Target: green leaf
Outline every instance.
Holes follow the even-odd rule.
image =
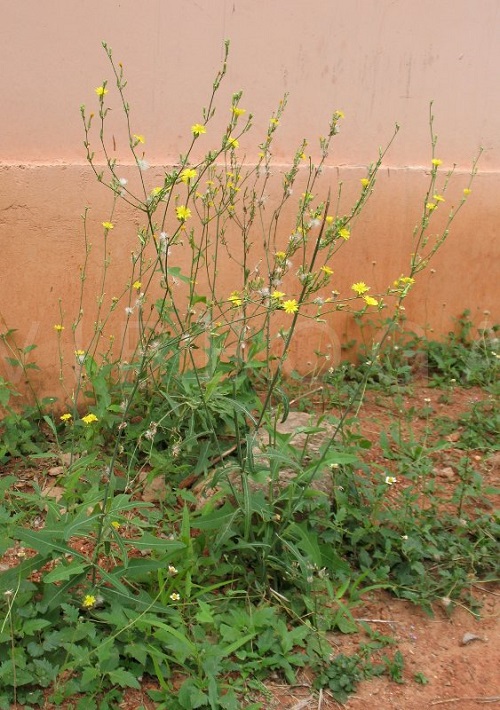
[[[196,620],[200,623],[205,623],[214,624],[214,618],[211,609],[210,605],[203,601],[198,599],[198,604],[200,608],[196,615]]]
[[[119,685],[121,687],[127,687],[134,688],[140,690],[141,686],[136,677],[131,673],[127,671],[122,668],[117,669],[109,672],[107,674],[112,683]]]
[[[53,420],[50,416],[44,414],[43,419],[49,427],[52,432],[56,437],[57,435],[57,430]]]
[[[180,651],[173,639],[179,644],[181,645],[186,658],[189,656],[195,656],[197,651],[196,646],[187,637],[187,636],[177,629],[159,620],[155,617],[148,616],[144,616],[137,622],[147,621],[149,625],[157,629],[153,635],[166,643],[170,647],[177,652]]]
[[[208,697],[196,684],[196,682],[192,679],[187,679],[182,685],[178,693],[177,699],[182,708],[186,710],[193,710],[207,705]]]
[[[74,576],[86,572],[90,567],[90,563],[85,563],[73,561],[68,565],[63,562],[59,564],[53,569],[45,575],[43,579],[44,583],[49,584],[69,579]]]
[[[195,294],[193,294],[191,305],[195,305],[198,303],[202,303],[206,304],[207,300],[206,296],[199,296]]]
[[[150,533],[145,532],[139,539],[126,540],[133,548],[138,549],[165,550],[164,551],[169,553],[176,552],[185,548],[185,544],[183,542],[170,540],[156,536]]]
[[[34,659],[33,664],[36,674],[36,684],[42,687],[48,687],[55,679],[59,671],[59,667],[44,659]]]
[[[28,619],[23,623],[22,628],[23,632],[27,635],[31,635],[47,627],[52,625],[52,623],[45,619]]]
[[[96,667],[92,666],[86,666],[81,675],[81,682],[82,690],[92,690],[96,689],[97,685],[95,681],[100,678],[100,671]]]
[[[21,364],[19,360],[14,358],[8,357],[6,357],[5,360],[13,367],[19,367]]]
[[[0,405],[4,407],[8,404],[9,401],[11,396],[11,392],[9,388],[8,387],[4,387],[2,386],[2,382],[0,382]]]
[[[336,464],[344,465],[357,463],[359,460],[356,455],[339,451],[330,450],[325,458],[322,462],[323,465],[330,466]]]
[[[168,267],[167,269],[167,273],[168,275],[185,283],[190,283],[190,278],[183,274],[182,275],[182,271],[181,267],[173,266],[175,267]]]
[[[14,667],[12,661],[8,660],[1,664],[0,669],[0,678],[3,682],[2,685],[18,686],[33,683],[35,679],[32,672],[17,666]]]
[[[237,650],[253,639],[258,635],[258,631],[256,629],[254,632],[246,635],[235,641],[224,649],[221,654],[221,657],[227,657],[233,654]]]
[[[292,523],[287,529],[286,534],[297,540],[297,546],[305,553],[307,558],[319,569],[323,567],[323,560],[320,548],[318,542],[317,534],[314,532],[304,523],[300,524]]]
[[[339,612],[335,618],[335,624],[341,633],[348,634],[355,633],[358,631],[358,627],[352,616],[350,619],[345,613]]]

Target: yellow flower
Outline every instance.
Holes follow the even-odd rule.
[[[323,265],[320,270],[327,275],[332,275],[333,273],[333,269],[332,269],[326,265]]]
[[[173,601],[178,601],[180,600],[180,596],[179,594],[174,592],[175,593],[170,594],[170,599]]]
[[[296,300],[295,299],[291,299],[283,302],[283,310],[288,314],[292,314],[298,311],[298,305]]]
[[[112,521],[110,524],[113,529],[118,530],[120,527],[120,523],[117,521]]]
[[[445,199],[442,195],[438,194],[434,194],[433,197],[434,200],[436,200],[436,202],[444,202],[445,200]]]
[[[179,205],[181,206],[176,207],[176,213],[177,219],[182,222],[183,222],[190,218],[191,216],[191,210],[185,206],[183,205]]]
[[[285,293],[277,290],[275,290],[271,295],[272,298],[277,300],[283,298],[285,295]]]
[[[62,332],[64,330],[64,326],[60,324],[55,324],[54,326],[54,330],[57,332]]]
[[[334,217],[330,215],[328,215],[325,220],[327,224],[332,224],[334,220]]]
[[[426,207],[429,211],[432,211],[436,209],[437,208],[437,204],[432,203],[428,203],[427,202]]]
[[[82,601],[82,607],[86,609],[89,609],[95,606],[97,600],[95,596],[93,595],[85,595]]]
[[[82,421],[87,425],[88,425],[99,420],[98,419],[96,415],[92,413],[91,413],[87,415],[83,417],[82,416]]]
[[[103,86],[100,86],[95,89],[95,93],[100,97],[101,97],[108,93],[108,89]]]
[[[377,306],[379,305],[377,300],[374,298],[370,296],[365,295],[363,298],[365,302],[368,306]]]
[[[363,282],[355,282],[351,287],[352,290],[358,295],[362,295],[371,289],[369,287]]]
[[[186,184],[192,179],[196,178],[197,174],[197,171],[193,169],[185,168],[180,174],[180,180]]]
[[[464,196],[466,196],[472,193],[471,189],[467,188],[466,187],[463,191]]]
[[[133,134],[133,138],[135,139],[136,144],[141,143],[139,144],[144,144],[145,142],[145,138],[143,135],[139,134]]]
[[[278,119],[274,117],[270,119],[270,124],[274,126],[280,125],[279,124],[279,119]]]
[[[347,228],[341,228],[338,232],[338,236],[340,237],[346,241],[350,238],[350,230]]]
[[[238,307],[242,305],[242,300],[239,292],[237,291],[233,291],[230,295],[228,300],[234,305],[232,306]]]
[[[192,134],[196,137],[198,137],[202,134],[206,134],[206,127],[201,124],[197,123],[191,126],[191,130]]]
[[[435,158],[431,160],[433,166],[437,167],[441,165],[443,160]]]
[[[102,221],[102,225],[105,229],[106,230],[111,230],[114,228],[114,224],[108,221],[104,221],[103,223]]]
[[[283,251],[279,251],[275,253],[275,255],[278,260],[282,260],[286,259],[286,253]]]
[[[365,188],[369,185],[370,181],[368,178],[361,178],[360,183],[361,181],[362,186]]]
[[[238,117],[242,115],[246,112],[246,109],[241,108],[234,106],[231,109],[234,116]]]
[[[68,422],[72,417],[72,414],[70,413],[66,413],[60,416],[60,420],[64,422]]]
[[[397,479],[393,476],[386,476],[385,479],[385,483],[388,485],[392,485],[396,483],[397,481]]]
[[[83,358],[85,355],[85,351],[83,350],[75,350],[74,355],[75,353],[76,358],[79,359]]]
[[[140,281],[136,280],[132,285],[132,289],[133,288],[137,290],[140,290],[142,283]]]
[[[412,277],[408,277],[402,276],[399,279],[395,280],[393,284],[396,288],[401,287],[403,287],[407,285],[412,285],[415,281]]]
[[[342,118],[346,117],[345,116],[344,112],[341,110],[336,110],[334,115],[337,119]]]
[[[232,149],[237,149],[239,146],[239,142],[236,138],[230,137],[228,137],[227,141],[227,145]]]

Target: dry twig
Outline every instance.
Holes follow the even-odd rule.
[[[435,701],[431,703],[431,706],[435,706],[457,702],[467,701],[471,701],[481,703],[489,703],[500,702],[500,694],[499,696],[481,697],[482,696],[470,697],[457,697]]]

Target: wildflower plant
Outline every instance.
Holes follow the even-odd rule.
[[[453,170],[441,177],[441,161],[434,154],[436,142],[430,114],[432,152],[429,186],[423,202],[422,217],[414,232],[415,246],[407,274],[396,277],[384,293],[374,294],[370,285],[354,279],[349,293],[330,290],[335,281],[335,258],[340,249],[347,248],[359,215],[372,193],[378,171],[399,127],[360,182],[358,197],[349,209],[342,209],[342,184],[334,201],[330,191],[321,199],[321,177],[344,114],[334,110],[325,137],[319,139],[318,159],[315,163],[305,140],[296,148],[289,169],[280,177],[281,191],[276,205],[268,206],[266,198],[274,181],[273,141],[286,112],[286,95],[270,118],[255,164],[247,166],[239,152],[240,144],[251,130],[253,117],[242,105],[242,92],[234,93],[227,114],[227,124],[219,140],[212,133],[216,96],[227,69],[228,45],[206,109],[191,127],[191,139],[174,167],[166,169],[158,185],[150,182],[143,133],[137,133],[126,90],[123,66],[115,62],[111,49],[104,43],[114,79],[96,88],[98,106],[94,113],[81,108],[88,162],[100,183],[111,192],[111,213],[102,223],[105,255],[112,254],[108,240],[120,238],[114,214],[120,201],[143,218],[131,258],[129,279],[121,295],[107,301],[106,286],[111,258],[105,257],[93,338],[84,350],[75,342],[79,365],[72,401],[75,423],[80,395],[90,400],[90,411],[80,419],[87,429],[100,430],[108,441],[113,441],[102,513],[122,484],[115,476],[116,466],[126,467],[125,492],[135,479],[135,469],[145,461],[165,467],[175,483],[193,466],[195,476],[214,474],[224,479],[236,472],[245,491],[247,477],[258,475],[252,453],[260,429],[265,426],[272,432],[278,417],[285,416],[289,406],[282,374],[300,319],[323,321],[333,312],[377,313],[391,304],[394,314],[377,348],[400,319],[404,300],[422,271],[446,239],[450,225],[468,197],[464,194],[458,207],[450,211],[444,230],[437,236],[429,236],[429,223],[443,202]],[[129,137],[129,150],[138,172],[133,188],[108,145],[106,126],[112,96],[118,96]],[[309,484],[329,460],[330,450],[342,426],[342,419],[307,479]],[[234,279],[231,290],[219,285],[221,270],[231,263]],[[112,332],[113,314],[121,315],[126,328],[118,343]],[[280,228],[282,218],[294,213],[292,234]],[[249,534],[249,504],[236,496],[245,510],[245,536]],[[131,352],[127,332],[133,322],[137,334]],[[279,467],[268,467],[271,478],[279,476]],[[106,334],[111,345],[104,351],[100,348]],[[84,308],[71,328],[75,334]],[[180,266],[187,251],[187,270]],[[299,503],[289,508],[290,519]],[[99,145],[93,147],[96,127]]]
[[[306,613],[312,626],[320,620],[320,594],[328,593],[338,606],[335,625],[346,630],[353,622],[341,599],[351,584],[353,595],[360,581],[351,582],[349,566],[330,541],[341,542],[340,522],[329,529],[330,500],[311,486],[326,471],[347,480],[359,456],[341,445],[350,407],[340,417],[305,427],[305,445],[297,447],[277,427],[287,417],[290,407],[284,368],[301,321],[321,322],[339,310],[361,317],[391,308],[391,315],[372,355],[372,362],[402,317],[405,300],[416,280],[448,236],[450,225],[469,196],[471,181],[438,236],[430,236],[430,224],[443,205],[452,170],[443,175],[430,118],[432,148],[430,177],[407,274],[397,275],[382,293],[352,274],[352,285],[343,293],[336,288],[335,258],[355,237],[356,222],[373,191],[379,169],[399,127],[362,178],[353,205],[344,208],[341,183],[334,198],[330,187],[323,191],[321,178],[344,113],[335,109],[315,151],[302,140],[284,174],[275,174],[273,142],[286,113],[286,95],[270,118],[254,164],[246,165],[240,147],[251,135],[253,116],[242,104],[242,92],[233,93],[221,137],[213,133],[217,94],[227,70],[228,44],[206,108],[192,118],[187,146],[175,165],[166,168],[159,181],[147,158],[147,137],[135,123],[122,64],[115,61],[111,48],[103,43],[113,78],[95,88],[94,108],[81,107],[87,161],[96,178],[110,193],[110,211],[98,219],[103,258],[93,313],[85,290],[94,246],[87,209],[83,216],[84,249],[78,313],[70,326],[62,308],[54,328],[66,401],[56,417],[44,416],[59,448],[70,455],[61,502],[37,501],[46,514],[45,530],[15,528],[11,536],[38,553],[5,576],[5,584],[20,589],[21,596],[56,617],[62,608],[64,619],[84,618],[111,627],[121,655],[110,662],[101,635],[89,635],[88,654],[107,670],[111,684],[138,686],[135,677],[118,665],[126,657],[160,681],[159,699],[172,700],[171,666],[179,663],[187,679],[183,693],[199,703],[182,707],[231,707],[232,689],[221,684],[218,669],[237,652],[249,659],[257,630],[253,605],[263,596],[286,609],[292,619]],[[128,274],[119,293],[108,295],[115,242],[123,238],[121,209],[138,223]],[[108,142],[107,119],[116,99],[120,105],[135,176],[129,177]],[[304,658],[289,651],[307,636],[309,627],[290,631],[282,625],[282,671],[290,682]],[[239,609],[242,632],[233,637],[222,612],[209,605],[222,603],[220,590],[245,599],[245,612]],[[156,510],[140,498],[146,481],[160,475],[167,484]],[[60,675],[79,666],[79,650],[71,638],[57,660]],[[390,475],[380,479],[372,512],[381,510],[387,490],[399,491],[401,478]],[[202,507],[190,486],[200,479],[215,487],[215,496]],[[87,693],[99,688],[99,671],[92,666],[73,691]],[[315,433],[329,433],[318,451],[307,447]],[[30,576],[35,569],[40,574],[42,594],[36,598]],[[81,342],[82,322],[94,323],[90,338]],[[335,496],[339,511],[348,495],[340,485]],[[268,202],[277,179],[281,188],[275,205]],[[221,272],[230,264],[231,280],[220,283]],[[76,536],[86,543],[76,551],[70,543]],[[358,402],[366,377],[349,402]],[[141,634],[154,639],[162,648],[142,641]],[[214,634],[226,645],[212,649]],[[65,359],[71,339],[71,369]],[[287,595],[289,588],[300,590],[300,596]],[[284,469],[294,474],[283,484]]]

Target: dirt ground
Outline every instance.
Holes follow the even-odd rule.
[[[475,710],[479,708],[500,706],[500,588],[489,589],[490,585],[478,585],[474,588],[477,599],[482,603],[481,620],[477,619],[465,608],[456,608],[450,617],[443,608],[436,607],[434,619],[408,602],[397,600],[382,592],[376,593],[357,609],[356,618],[365,619],[371,627],[393,637],[405,660],[402,684],[391,681],[386,676],[362,682],[346,704],[337,703],[327,690],[319,695],[311,690],[311,679],[306,672],[298,674],[296,686],[289,686],[279,682],[266,683],[269,695],[261,699],[269,710],[393,710]],[[137,710],[141,705],[149,710],[155,707],[144,692],[129,691],[126,698],[119,706],[120,710]],[[333,651],[347,654],[355,652],[360,636],[335,634],[332,638]],[[415,682],[415,676],[419,672],[429,681],[424,685]]]
[[[396,643],[390,650],[400,650],[404,658],[403,683],[396,683],[385,676],[360,683],[356,691],[344,705],[335,701],[328,691],[314,693],[311,688],[311,678],[306,671],[298,674],[297,684],[293,686],[283,685],[278,679],[268,682],[266,697],[259,698],[269,710],[330,710],[340,708],[348,710],[423,710],[435,708],[439,710],[472,710],[486,706],[500,707],[500,587],[499,583],[477,582],[470,587],[481,608],[479,618],[465,607],[456,606],[451,613],[439,602],[435,604],[433,617],[408,602],[396,599],[382,591],[371,593],[354,611],[354,616],[373,629],[393,638]],[[485,395],[480,389],[455,389],[449,402],[439,403],[439,391],[422,384],[412,388],[412,392],[405,397],[404,408],[432,406],[434,416],[445,415],[454,419]],[[390,469],[391,462],[385,460],[377,444],[380,431],[386,429],[395,416],[393,399],[369,392],[360,414],[362,432],[374,445],[368,455],[372,461],[383,462]],[[480,451],[470,453],[489,485],[500,487],[500,452],[486,458]],[[157,687],[151,679],[144,678],[142,691],[129,690],[118,708],[122,710],[135,710],[140,707],[152,710],[156,705],[150,701],[145,691]],[[363,630],[353,635],[333,634],[331,638],[333,653],[353,654],[363,637]],[[443,483],[452,485],[454,452],[452,447],[436,460],[437,474],[444,472]],[[429,423],[416,417],[412,428],[415,435]],[[449,436],[451,444],[458,439],[459,431]],[[12,564],[12,560],[3,559],[2,563]],[[414,680],[417,675],[424,683]],[[464,454],[457,450],[456,457]]]
[[[472,710],[483,707],[500,707],[500,584],[479,583],[472,585],[471,592],[481,607],[479,619],[465,607],[456,606],[451,613],[440,603],[435,604],[433,618],[411,603],[397,599],[380,590],[364,599],[363,605],[355,610],[354,617],[365,620],[369,627],[393,638],[405,661],[402,685],[385,676],[362,682],[345,705],[336,702],[328,692],[312,695],[306,674],[301,678],[303,685],[291,688],[276,684],[268,685],[273,697],[268,708],[296,710],[329,710],[341,708],[348,710],[455,710]],[[448,402],[439,402],[441,393],[422,382],[404,397],[403,409],[433,407],[431,418],[445,416],[455,420],[476,402],[486,397],[481,389],[453,389]],[[371,461],[384,464],[389,471],[391,462],[384,459],[378,444],[378,436],[395,419],[395,400],[375,392],[368,392],[360,413],[361,432],[374,444],[368,455]],[[453,485],[453,462],[465,453],[453,448],[453,442],[459,439],[460,430],[449,434],[450,449],[437,455],[435,462],[437,474],[444,485]],[[500,488],[500,452],[488,458],[479,452],[469,452],[488,485]],[[355,653],[363,633],[351,635],[335,634],[332,638],[333,653]],[[426,419],[415,418],[412,422],[412,432],[417,437],[429,423]],[[415,682],[415,673],[427,679],[427,684]]]
[[[500,590],[477,584],[475,590],[477,597],[482,603],[481,619],[477,620],[465,608],[456,608],[450,616],[436,604],[435,617],[431,619],[421,610],[407,602],[395,599],[382,592],[375,593],[354,615],[367,621],[371,627],[394,638],[404,658],[403,684],[396,683],[384,676],[361,683],[345,705],[338,703],[325,691],[321,697],[312,696],[306,677],[302,687],[287,688],[277,685],[269,685],[275,700],[268,707],[295,710],[329,710],[341,708],[348,710],[423,710],[429,708],[443,709],[472,710],[488,705],[500,707]],[[339,653],[354,652],[359,635],[337,635],[332,639]],[[415,682],[415,674],[422,674],[429,681],[424,685]]]

